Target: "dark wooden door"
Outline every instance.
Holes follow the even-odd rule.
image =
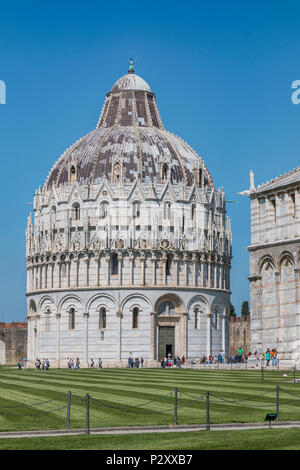
[[[162,357],[168,357],[168,352],[170,352],[172,357],[174,357],[175,353],[175,327],[173,326],[161,326],[160,328],[159,326],[158,345],[158,360],[161,360]]]

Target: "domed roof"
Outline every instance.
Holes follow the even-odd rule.
[[[128,73],[117,81],[107,95],[96,129],[73,144],[57,161],[50,172],[46,182],[46,188],[50,189],[53,185],[57,187],[74,183],[74,178],[80,185],[99,184],[105,179],[114,183],[114,171],[117,166],[120,179],[125,183],[132,183],[138,178],[143,182],[162,182],[162,166],[167,166],[167,176],[173,184],[182,182],[191,187],[199,177],[199,171],[202,176],[202,183],[213,188],[213,182],[202,160],[183,140],[164,129],[156,103],[155,96],[146,82],[140,77],[134,74],[132,67]]]

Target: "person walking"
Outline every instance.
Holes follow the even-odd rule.
[[[93,368],[94,368],[94,361],[92,357],[90,364],[90,367]]]
[[[269,366],[271,356],[269,347],[266,352],[266,366]]]
[[[22,370],[22,364],[21,360],[19,360],[18,365],[18,370]]]
[[[102,368],[102,360],[103,359],[99,358],[98,363],[98,367],[101,368]]]
[[[238,362],[241,363],[242,361],[243,350],[241,346],[238,350]]]
[[[80,368],[80,361],[78,357],[76,360],[75,367],[75,369],[79,370]]]
[[[273,352],[272,364],[273,366],[277,366],[278,362],[278,353],[276,349],[274,349]]]
[[[140,360],[141,364],[142,369],[143,368],[144,360],[142,356],[141,358],[141,362]]]

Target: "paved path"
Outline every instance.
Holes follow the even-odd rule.
[[[173,432],[184,432],[201,431],[206,430],[206,425],[178,425],[176,426],[151,426],[104,428],[90,428],[90,434],[92,435],[107,434],[105,435],[134,434],[150,433]],[[49,437],[62,436],[79,435],[86,434],[86,429],[73,429],[71,430],[51,430],[29,431],[7,432],[0,432],[0,439],[3,438]],[[225,431],[230,430],[243,430],[266,429],[269,427],[269,423],[247,423],[239,424],[235,423],[219,424],[214,424],[210,426],[210,431],[219,430]],[[300,424],[299,420],[294,422],[272,422],[272,428],[300,428]]]

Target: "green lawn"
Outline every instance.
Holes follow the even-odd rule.
[[[178,388],[178,424],[204,424],[206,419],[205,391],[210,391],[210,423],[243,422],[264,422],[265,415],[276,411],[276,384],[280,385],[280,420],[300,420],[300,383],[292,383],[292,372],[287,379],[282,376],[283,372],[265,371],[263,383],[260,371],[248,370],[236,370],[146,369],[82,369],[78,371],[62,369],[55,369],[47,371],[38,371],[31,369],[19,371],[14,368],[0,367],[0,431],[12,430],[64,429],[66,425],[67,401],[67,392],[72,391],[71,418],[70,428],[84,428],[86,420],[86,394],[90,394],[90,427],[174,424],[174,408],[174,388]],[[109,436],[94,439],[113,439]],[[188,433],[183,439],[190,439]],[[131,442],[133,437],[127,437]]]
[[[266,429],[264,430],[238,431],[208,431],[173,433],[118,435],[115,436],[107,435],[98,436],[94,435],[86,436],[48,437],[13,439],[0,439],[0,450],[111,450],[115,451],[122,450],[229,450],[300,450],[300,429]]]

